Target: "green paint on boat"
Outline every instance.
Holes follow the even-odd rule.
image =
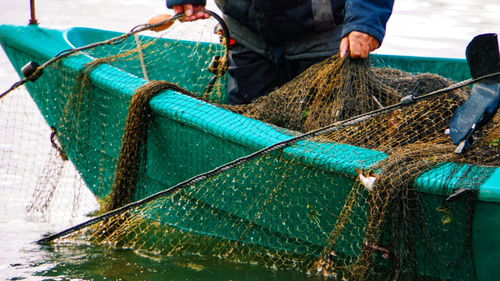
[[[208,103],[167,90],[150,101],[153,114],[149,129],[147,153],[147,169],[141,179],[134,199],[140,199],[201,173],[280,141],[290,139],[294,133],[227,111]],[[283,184],[295,206],[303,206],[294,211],[297,216],[278,221],[272,216],[261,216],[255,223],[262,227],[244,237],[232,237],[229,230],[218,235],[266,247],[286,247],[294,253],[320,252],[325,238],[320,229],[336,222],[337,216],[326,217],[325,213],[339,214],[341,206],[334,204],[347,196],[356,176],[355,168],[366,169],[386,157],[385,153],[343,144],[314,143],[304,140],[304,149],[299,145],[285,149],[281,158],[270,156],[263,160],[269,169],[280,170],[286,163],[293,170]],[[101,64],[88,74],[92,84],[86,89],[84,118],[77,121],[99,127],[101,115],[109,116],[108,123],[120,125],[102,128],[100,135],[89,132],[70,132],[71,141],[61,140],[61,144],[93,193],[102,199],[110,192],[130,98],[135,90],[146,83],[133,65],[122,62],[115,65]],[[414,183],[425,199],[429,211],[438,208],[442,201],[456,189],[466,186],[478,186],[479,198],[474,215],[473,236],[474,262],[478,280],[496,280],[500,273],[497,266],[500,260],[500,168],[472,166],[463,164],[444,163],[418,176]],[[120,33],[95,29],[73,28],[63,31],[31,26],[19,26],[1,25],[0,30],[0,42],[19,74],[22,66],[30,60],[44,62],[63,50],[111,38]],[[37,83],[27,83],[26,87],[49,125],[58,127],[70,89],[66,92],[67,96],[53,97],[41,94],[52,91],[57,92],[69,82],[56,79],[61,76],[74,77],[95,56],[108,55],[117,45],[103,50],[104,54],[90,52],[65,59],[55,68],[47,69]],[[470,77],[465,60],[381,55],[373,55],[374,64],[393,67],[410,72],[432,72],[454,80],[462,80]],[[238,193],[226,194],[227,201],[219,200],[225,185],[214,188],[212,196],[191,199],[205,204],[198,210],[210,213],[213,208],[222,210],[228,215],[220,218],[221,223],[251,220],[259,209],[257,205],[243,211],[240,207],[251,197],[267,195],[272,191],[264,183],[245,197]],[[198,234],[212,235],[213,231],[184,220],[182,214],[166,214],[150,213],[152,219]],[[324,186],[331,188],[332,198],[317,198],[324,210],[313,210],[299,200],[304,196],[316,196],[315,188]],[[177,56],[189,56],[189,48],[183,48],[192,42],[179,42]],[[189,77],[179,72],[178,80],[172,82],[188,85]],[[151,79],[162,79],[162,73],[153,68],[149,73]],[[181,68],[205,70],[201,65],[193,65],[186,62]],[[305,150],[306,145],[321,147],[322,155],[313,150]],[[438,225],[442,218],[440,213],[433,213],[433,219]],[[289,237],[288,243],[284,245],[277,241],[283,236]],[[470,171],[481,176],[477,178],[465,178]],[[287,213],[289,209],[275,209],[275,213]],[[199,48],[219,48],[208,43]],[[213,97],[213,101],[224,101],[227,97]],[[316,216],[323,216],[320,226],[315,221]],[[191,91],[202,92],[202,88],[190,87]],[[359,254],[346,249],[344,255]],[[208,152],[213,156],[209,162],[205,156]],[[425,274],[428,270],[424,265],[420,270]],[[161,64],[171,64],[167,57]],[[425,253],[418,254],[431,261],[433,257],[425,257]],[[448,279],[447,272],[438,278]],[[436,227],[436,233],[447,232]],[[453,233],[447,233],[448,239],[453,239]],[[245,180],[241,179],[241,185],[245,186]],[[450,257],[457,253],[449,252]],[[301,186],[301,190],[293,188]]]

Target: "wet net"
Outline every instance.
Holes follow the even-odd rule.
[[[102,216],[50,238],[52,244],[96,243],[108,247],[124,248],[157,258],[178,255],[214,257],[238,263],[257,264],[279,269],[296,269],[314,275],[347,280],[409,280],[423,277],[448,280],[476,280],[472,230],[478,189],[500,165],[500,118],[499,113],[474,135],[476,140],[466,154],[453,154],[454,146],[444,133],[451,116],[470,94],[470,89],[463,85],[446,89],[455,82],[436,74],[407,72],[388,66],[397,65],[391,58],[373,57],[371,60],[340,59],[337,55],[311,67],[295,79],[249,105],[225,105],[227,52],[224,39],[213,33],[218,21],[211,19],[194,23],[177,23],[158,35],[149,31],[133,32],[112,41],[110,38],[120,34],[74,28],[65,35],[77,48],[105,39],[107,42],[67,54],[43,69],[43,74],[35,81],[25,82],[30,94],[41,114],[30,113],[29,118],[18,112],[25,107],[21,104],[11,106],[22,95],[19,90],[1,98],[2,150],[2,178],[34,176],[23,184],[32,186],[33,194],[28,209],[41,213],[64,178],[61,172],[65,166],[75,167],[77,174],[69,184],[84,184],[98,199]],[[3,44],[16,69],[30,60],[47,61],[50,57],[22,50],[18,45]],[[34,36],[28,28],[16,32],[16,37]],[[41,44],[54,40],[39,34]],[[12,188],[20,183],[0,180]],[[428,72],[433,69],[414,69],[415,72]],[[399,102],[411,94],[411,102]],[[41,117],[33,124],[31,114]]]

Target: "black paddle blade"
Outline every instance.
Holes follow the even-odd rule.
[[[473,130],[477,129],[492,118],[496,111],[500,102],[500,83],[492,83],[480,82],[475,85],[471,94],[467,101],[459,108],[457,109],[449,123],[450,127],[450,136],[454,144],[458,145],[462,141],[468,138],[472,134]]]
[[[494,33],[489,33],[487,34],[482,34],[475,37],[473,39],[468,45],[466,49],[466,57],[470,70],[472,78],[475,78],[500,71],[500,58],[498,40],[498,35]]]
[[[461,154],[472,142],[472,137],[473,132],[490,120],[496,112],[500,103],[500,80],[499,75],[495,77],[483,80],[475,84],[471,94],[467,101],[461,107],[457,109],[450,121],[450,136],[454,144],[458,146],[456,152]],[[500,55],[497,34],[490,33],[477,36],[468,44],[466,51],[466,56],[472,77],[477,78],[489,74],[500,72]]]

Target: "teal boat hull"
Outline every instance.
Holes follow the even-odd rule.
[[[199,174],[273,144],[291,138],[293,133],[222,109],[197,99],[169,91],[154,98],[149,103],[155,117],[149,125],[148,145],[146,159],[148,168],[142,177],[134,199],[140,199]],[[108,123],[122,125],[100,128],[99,134],[88,133],[78,137],[77,145],[70,146],[62,142],[63,148],[82,176],[89,189],[100,198],[104,198],[110,191],[120,147],[129,101],[135,90],[147,82],[136,73],[127,72],[126,66],[119,68],[104,64],[90,72],[89,77],[92,83],[84,110],[85,119],[80,121],[97,126],[101,121],[99,116],[109,116]],[[500,167],[478,167],[448,163],[437,167],[419,176],[414,183],[417,188],[429,202],[429,208],[437,208],[444,197],[461,187],[459,181],[471,168],[489,176],[475,183],[478,188],[478,201],[475,208],[473,224],[473,243],[475,271],[478,280],[496,280],[500,272],[500,234]],[[271,157],[265,159],[267,167],[278,171],[287,165],[298,171],[304,171],[302,176],[291,177],[284,183],[290,197],[300,198],[306,194],[321,203],[323,210],[339,214],[341,207],[334,203],[344,201],[355,179],[355,168],[365,168],[387,157],[383,153],[357,147],[334,144],[319,144],[325,153],[321,155],[312,151],[300,151],[300,146],[285,149],[284,154],[291,159],[301,158],[290,163],[282,163]],[[296,209],[278,209],[276,213],[294,213],[290,216],[283,216],[279,222],[274,219],[263,217],[253,222],[260,226],[268,237],[257,241],[253,237],[262,236],[257,228],[256,233],[248,233],[248,237],[233,237],[230,231],[202,229],[202,225],[183,221],[182,215],[164,214],[152,217],[170,226],[201,234],[212,235],[232,240],[239,239],[266,247],[284,247],[295,253],[320,252],[324,241],[320,229],[335,223],[335,219],[322,218],[320,226],[302,218],[310,216],[310,210],[300,207],[302,202],[295,202]],[[0,26],[0,43],[20,76],[22,66],[29,61],[45,62],[63,50],[82,46],[116,36],[116,32],[84,28],[72,28],[64,31],[43,28],[36,26],[5,26]],[[28,82],[26,86],[33,99],[37,104],[48,125],[59,128],[67,96],[49,97],[45,93],[55,92],[68,85],[63,83],[63,75],[76,76],[93,57],[83,54],[66,58],[54,69],[47,69],[40,79],[51,79],[49,83]],[[411,72],[431,72],[456,80],[464,80],[470,76],[465,60],[455,59],[374,55],[373,62]],[[269,194],[271,188],[263,184],[249,194],[235,193],[223,202],[218,200],[223,188],[213,190],[213,197],[203,198],[207,213],[212,208],[224,211],[227,215],[216,224],[231,224],[242,219],[251,219],[260,207],[254,206],[251,199],[255,194]],[[321,197],[315,188],[328,186],[337,198],[331,199]],[[285,244],[278,242],[285,235],[290,243]],[[450,279],[444,272],[435,278]],[[302,191],[294,191],[294,185],[302,186]],[[443,239],[453,239],[453,234],[446,234]],[[207,160],[206,153],[218,155]],[[152,79],[161,79],[161,74],[153,75]],[[421,268],[422,275],[427,275],[426,268]],[[285,228],[281,225],[296,225],[292,228]],[[249,207],[243,211],[241,206]]]

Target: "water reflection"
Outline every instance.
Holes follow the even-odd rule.
[[[303,280],[314,281],[323,279],[316,276],[309,276],[297,271],[281,271],[268,269],[254,265],[228,263],[218,259],[208,259],[197,256],[177,257],[160,257],[143,253],[138,253],[131,250],[114,250],[91,246],[67,247],[43,247],[46,253],[45,262],[51,266],[32,264],[35,268],[43,266],[46,268],[37,270],[36,276],[42,278],[56,278],[66,277],[97,280],[169,280],[175,281],[179,280],[246,280],[250,281],[257,280],[286,280],[295,281]]]

